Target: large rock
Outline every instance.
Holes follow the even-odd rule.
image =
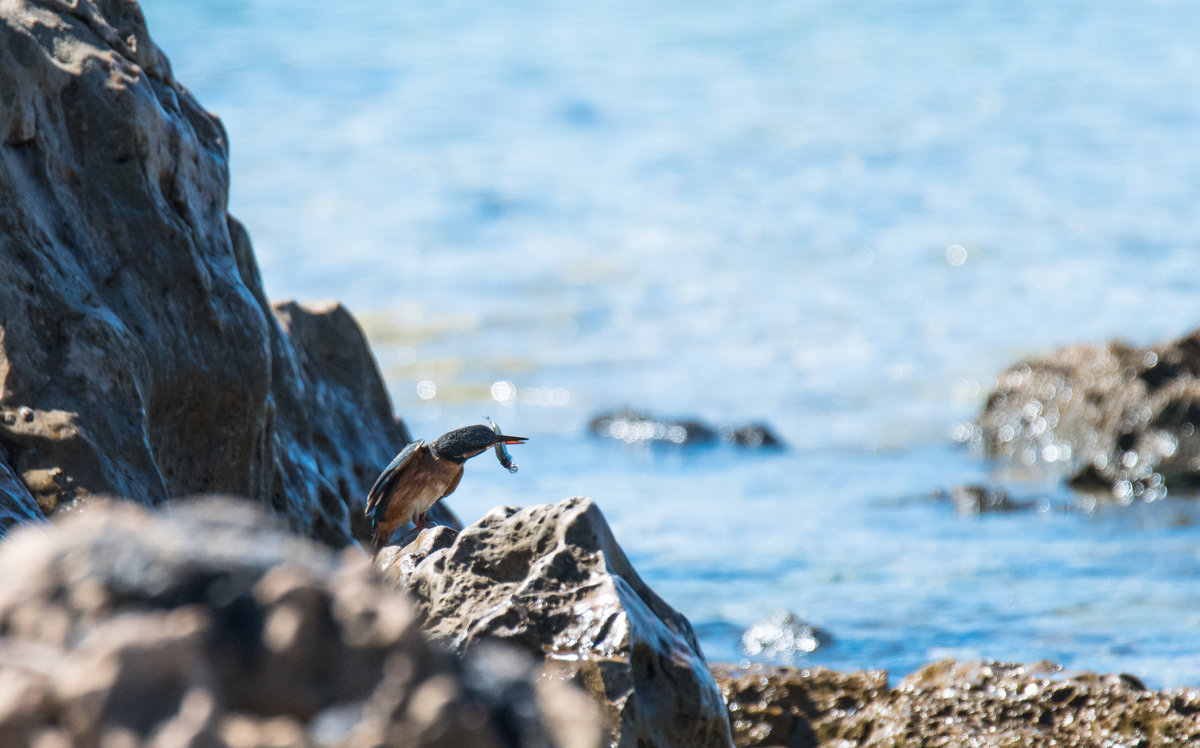
[[[987,454],[1010,458],[1019,465],[1046,467],[1064,474],[1079,488],[1112,493],[1118,500],[1155,499],[1164,496],[1168,488],[1189,492],[1200,487],[1200,329],[1179,340],[1141,349],[1114,342],[1104,346],[1073,346],[1015,365],[1002,374],[979,419],[977,443]]]
[[[957,662],[948,660],[932,664],[904,679],[894,690],[841,721],[826,744],[832,748],[881,748],[983,746],[1021,746],[1031,748],[1058,746],[1195,746],[1200,739],[1200,689],[1178,689],[1156,692],[1147,690],[1131,676],[1102,676],[1091,673],[1069,673],[1052,664],[1017,665],[991,662]]]
[[[274,313],[266,301],[247,233],[227,212],[228,148],[224,129],[174,78],[167,60],[150,38],[137,3],[119,0],[82,0],[73,3],[15,1],[0,4],[0,337],[0,525],[54,512],[97,494],[117,495],[150,505],[202,491],[251,497],[286,517],[293,528],[334,545],[346,544],[370,482],[409,436],[396,419],[362,333],[347,312],[334,304],[311,308],[286,303]]]
[[[289,533],[246,502],[208,500],[178,503],[170,515],[155,514],[133,504],[96,502],[53,527],[17,529],[0,549],[0,745],[295,746],[507,746],[595,748],[600,737],[598,717],[588,718],[587,698],[554,681],[539,680],[540,664],[514,651],[483,648],[463,662],[430,644],[419,630],[417,612],[407,598],[383,581],[360,552],[341,555]]]
[[[611,741],[620,746],[728,746],[732,741],[728,717],[720,693],[708,669],[689,622],[643,583],[612,535],[601,512],[592,501],[576,497],[554,505],[497,509],[459,533],[443,528],[426,529],[407,549],[384,552],[377,560],[391,578],[408,589],[417,601],[427,635],[466,653],[482,642],[500,640],[547,659],[551,668],[583,685],[601,706]]]

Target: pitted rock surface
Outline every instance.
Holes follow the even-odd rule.
[[[949,660],[931,664],[904,679],[895,689],[841,722],[828,746],[839,748],[862,746],[869,748],[1022,746],[1032,748],[1067,746],[1160,747],[1194,745],[1200,738],[1200,689],[1148,690],[1132,676],[1071,673],[1049,663],[1022,665],[978,661],[958,662]]]
[[[598,716],[589,717],[585,695],[539,678],[541,663],[513,650],[481,649],[463,662],[427,642],[412,602],[382,580],[362,554],[351,550],[339,555],[295,535],[244,501],[206,500],[176,504],[170,516],[157,515],[129,502],[98,502],[52,526],[17,528],[0,550],[0,745],[260,746],[264,745],[415,746],[555,746],[595,748],[600,737]]]
[[[876,699],[889,693],[887,673],[883,671],[840,672],[821,667],[799,668],[758,664],[740,665],[720,663],[713,665],[712,670],[728,706],[736,745],[740,747],[763,746],[787,746],[791,748],[813,748],[832,738],[843,721]]]
[[[444,530],[427,530],[407,548],[380,558],[389,567],[385,574],[408,589],[416,599],[428,636],[466,653],[483,641],[500,640],[547,659],[549,668],[582,684],[601,707],[611,741],[622,746],[728,746],[732,740],[725,706],[688,621],[643,583],[614,538],[599,508],[589,499],[575,498],[553,505],[497,509],[449,540]],[[424,555],[414,563],[405,563],[404,554]]]
[[[269,307],[248,236],[228,212],[228,144],[223,126],[175,79],[166,58],[151,40],[137,2],[110,0],[63,2],[14,0],[0,4],[0,494],[0,528],[54,513],[95,495],[112,495],[155,506],[177,496],[214,492],[248,497],[278,512],[297,530],[335,546],[348,543],[367,489],[391,456],[410,439],[405,427],[394,419],[383,384],[361,331],[347,312],[337,305]]]

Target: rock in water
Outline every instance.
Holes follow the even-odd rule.
[[[1073,486],[1092,492],[1108,492],[1121,503],[1164,498],[1168,489],[1195,493],[1200,484],[1200,329],[1180,339],[1148,348],[1136,348],[1115,342],[1104,346],[1074,345],[1016,365],[1002,373],[980,416],[974,438],[976,445],[989,455],[1011,458],[1016,465],[1040,465],[1070,477]]]
[[[112,494],[155,506],[175,496],[214,492],[250,497],[284,515],[294,529],[334,545],[350,542],[350,516],[359,513],[368,486],[409,434],[393,417],[384,387],[361,332],[348,313],[334,304],[311,309],[288,303],[274,313],[265,298],[248,235],[228,213],[228,148],[224,128],[174,78],[167,60],[150,38],[137,3],[112,0],[42,3],[13,0],[0,7],[0,526],[59,510],[96,494]]]
[[[829,633],[800,619],[793,613],[784,611],[770,616],[754,624],[742,635],[741,646],[742,652],[749,657],[760,658],[764,656],[770,659],[791,662],[831,643],[834,639]]]
[[[622,746],[728,746],[732,741],[727,713],[689,622],[643,583],[612,535],[602,513],[591,500],[576,497],[554,505],[497,509],[453,537],[447,530],[426,531],[412,546],[416,562],[392,554],[383,559],[393,580],[403,581],[417,600],[426,633],[464,653],[487,639],[512,643],[537,656],[546,656],[550,667],[577,680],[601,704],[611,741]]]
[[[537,680],[538,664],[514,650],[485,650],[462,662],[426,641],[411,601],[383,581],[360,552],[341,555],[291,534],[246,502],[210,500],[178,503],[170,514],[153,513],[130,503],[98,503],[52,527],[18,529],[0,549],[0,745],[262,746],[267,745],[550,747],[595,748],[600,735],[598,718],[579,706],[584,694],[546,688]],[[575,715],[574,725],[563,725],[566,710]]]
[[[593,435],[631,444],[647,444],[667,446],[699,446],[724,443],[755,449],[783,449],[784,443],[767,424],[753,423],[738,425],[730,424],[714,427],[694,418],[677,418],[663,417],[629,409],[595,415],[589,422],[588,429]]]

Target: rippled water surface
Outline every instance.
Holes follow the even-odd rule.
[[[534,504],[584,493],[598,501],[642,575],[696,625],[710,659],[737,659],[743,631],[785,610],[831,634],[833,642],[793,659],[841,668],[884,667],[897,676],[940,656],[1056,661],[1073,668],[1130,671],[1154,686],[1200,684],[1200,511],[1192,498],[1093,508],[1048,479],[1024,484],[954,444],[955,426],[973,419],[999,371],[1019,357],[1067,343],[1118,338],[1149,344],[1200,325],[1200,147],[1200,6],[1190,2],[875,1],[410,3],[144,0],[151,31],[182,81],[227,124],[232,145],[232,212],[248,225],[272,297],[339,298],[364,322],[400,413],[423,438],[488,416],[532,441],[512,450],[522,469],[513,477],[489,458],[473,462],[451,504],[469,521],[497,504]],[[590,415],[626,405],[720,423],[765,420],[790,446],[778,454],[719,447],[682,451],[609,444],[586,435]],[[1003,485],[1028,509],[960,517],[942,493],[967,482]]]

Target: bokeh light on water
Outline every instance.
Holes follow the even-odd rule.
[[[398,410],[425,439],[490,414],[531,442],[513,449],[521,474],[473,463],[452,504],[468,520],[497,504],[531,504],[583,493],[596,497],[643,576],[696,624],[711,657],[738,658],[742,633],[783,609],[834,635],[805,660],[837,667],[888,667],[898,674],[939,656],[1056,660],[1070,667],[1130,671],[1152,684],[1200,684],[1200,536],[1192,500],[1093,504],[1060,488],[1049,468],[1072,459],[1057,442],[1039,445],[1025,474],[971,456],[969,425],[1000,371],[1019,357],[1062,344],[1118,337],[1144,344],[1200,326],[1200,151],[1193,142],[1200,125],[1200,7],[1193,3],[871,2],[647,3],[416,3],[150,0],[144,10],[177,75],[230,130],[233,213],[248,225],[272,297],[340,298],[365,324]],[[588,438],[589,417],[625,406],[719,423],[765,420],[790,446],[770,455],[722,447],[683,451]],[[1000,482],[1026,510],[963,516],[936,492]]]

